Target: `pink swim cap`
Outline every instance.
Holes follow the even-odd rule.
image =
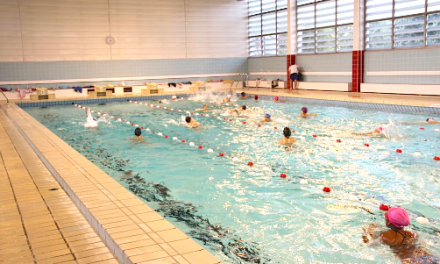
[[[256,95],[254,97],[256,101],[258,99],[258,95]]]
[[[274,99],[276,100],[274,101],[276,101],[280,100],[279,99],[278,95],[277,97],[276,95]]]
[[[392,224],[397,228],[402,228],[409,225],[410,223],[410,218],[408,213],[404,208],[398,207],[394,207],[389,209],[390,210],[385,213],[385,216],[391,224]]]
[[[382,127],[378,127],[379,132],[380,131],[383,131],[383,128]]]

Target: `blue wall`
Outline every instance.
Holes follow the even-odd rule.
[[[100,78],[111,77],[126,77],[147,76],[170,75],[211,74],[231,73],[248,72],[247,58],[223,58],[219,59],[181,59],[159,60],[138,60],[116,61],[82,61],[60,62],[6,62],[0,63],[0,81],[18,81],[41,80],[72,79]],[[159,80],[164,83],[167,80]],[[231,76],[226,79],[233,79]],[[136,81],[139,83],[144,81]]]
[[[301,69],[301,71],[306,72],[352,72],[352,52],[348,53],[324,54],[302,55],[296,55],[296,63]],[[352,82],[351,75],[335,76],[321,75],[310,75],[308,76],[304,75],[302,77],[304,81],[315,82]]]
[[[376,51],[365,51],[365,73],[373,71],[440,71],[440,48],[427,48],[423,49]],[[364,80],[365,83],[385,83],[400,84],[398,83],[407,84],[440,84],[440,76],[419,76],[415,75],[399,76],[371,76],[365,75]]]
[[[254,75],[250,76],[250,79],[260,78],[269,79],[278,79],[285,80],[287,79],[286,60],[286,56],[280,57],[273,57],[251,58],[248,59],[248,71],[251,72],[286,72],[285,74],[281,75]]]

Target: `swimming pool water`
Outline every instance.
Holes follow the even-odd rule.
[[[190,129],[180,123],[182,113],[125,102],[85,106],[141,125],[171,137],[167,139],[144,131],[145,143],[132,142],[134,127],[101,116],[98,129],[86,129],[83,125],[86,119],[85,111],[72,106],[62,106],[43,108],[24,108],[27,112],[137,195],[225,263],[394,263],[398,261],[389,249],[383,245],[367,246],[362,241],[362,226],[374,222],[384,226],[383,213],[378,209],[381,203],[406,207],[413,218],[411,228],[418,232],[422,243],[431,254],[440,255],[438,229],[417,224],[413,219],[421,214],[440,227],[440,163],[433,160],[440,152],[437,146],[440,138],[439,125],[422,124],[427,116],[355,109],[309,105],[309,112],[319,113],[318,117],[304,119],[297,116],[303,105],[239,99],[238,103],[253,108],[249,116],[236,118],[247,123],[226,121],[216,118],[192,116],[203,125],[200,129]],[[367,132],[391,122],[417,122],[421,124],[403,124],[394,129],[390,139],[355,136],[349,132]],[[286,149],[277,145],[285,125],[296,131],[293,135],[298,141],[294,148]],[[169,102],[166,106],[193,111],[203,107],[204,102],[183,101]],[[209,103],[209,115],[222,116],[232,106],[220,106]],[[256,123],[265,113],[270,113],[275,122],[257,127]],[[181,143],[182,139],[205,147],[201,149]],[[331,187],[333,192],[325,193],[321,190],[325,186]],[[280,173],[286,173],[287,179],[280,178]],[[226,153],[225,157],[217,156],[220,151]],[[215,153],[208,153],[207,148],[212,148]],[[237,157],[239,161],[233,162],[232,157]],[[247,166],[250,160],[255,166]],[[394,151],[402,148],[401,154]],[[176,136],[180,141],[171,140]]]

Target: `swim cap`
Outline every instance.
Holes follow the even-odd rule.
[[[291,131],[289,127],[285,127],[283,131],[284,136],[288,138],[291,136]]]
[[[276,101],[280,100],[279,99],[278,95],[277,97],[276,95],[274,99],[276,100],[274,101]]]
[[[241,96],[245,96],[246,95],[244,91],[243,93],[242,91]]]
[[[188,115],[185,119],[186,122],[189,123],[190,123],[191,119],[190,115],[189,117]]]
[[[176,99],[178,98],[174,95],[173,97],[172,95],[172,99]]]
[[[255,100],[258,100],[258,95],[256,95],[254,96]]]
[[[231,95],[229,94],[226,96],[229,98],[231,98]]]
[[[242,109],[245,110],[246,110],[246,106],[244,105],[242,105]]]
[[[265,118],[271,118],[271,115],[269,114],[265,114]]]
[[[307,113],[308,112],[308,108],[306,107],[302,107],[301,111],[304,113]]]
[[[135,134],[136,136],[140,136],[142,132],[141,133],[141,128],[137,127],[136,129],[135,127]]]
[[[383,131],[384,130],[383,127],[378,127],[379,132],[380,131]]]
[[[402,228],[409,225],[410,223],[410,218],[408,213],[404,208],[398,207],[393,207],[388,210],[385,214],[386,219],[397,228],[401,229]]]
[[[435,121],[434,118],[430,117],[431,118],[426,119],[426,122],[430,122]]]

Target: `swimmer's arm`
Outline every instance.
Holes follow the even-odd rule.
[[[312,116],[317,116],[319,114],[315,113],[312,113],[308,115]]]
[[[376,230],[378,226],[377,224],[373,223],[371,224],[363,227],[363,230],[364,232],[362,236],[364,243],[370,243],[375,240],[380,236],[380,232],[379,232]]]

